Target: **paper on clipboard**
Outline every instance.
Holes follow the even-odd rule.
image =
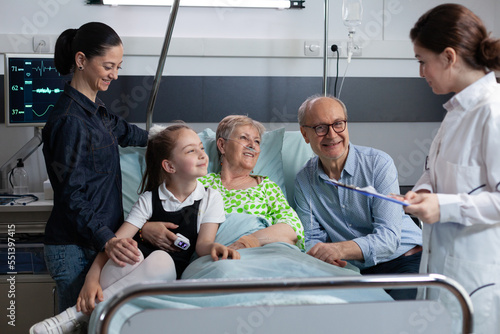
[[[405,206],[409,206],[410,204],[404,201],[398,200],[393,198],[386,195],[380,194],[375,188],[371,186],[365,187],[358,187],[351,185],[347,185],[343,183],[339,182],[335,180],[328,180],[330,181],[325,181],[333,185],[355,191],[362,194],[366,196],[370,196],[379,198],[399,204]]]

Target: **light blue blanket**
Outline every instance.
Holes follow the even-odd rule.
[[[284,243],[274,243],[261,247],[240,250],[241,260],[224,260],[214,261],[208,256],[201,257],[193,261],[182,275],[182,279],[200,280],[200,284],[207,279],[244,279],[285,278],[347,276],[360,275],[356,270],[337,267],[316,259],[300,251],[297,247]],[[370,301],[384,301],[391,300],[390,296],[382,289],[368,289],[358,290],[348,289],[344,290],[312,290],[265,293],[250,293],[211,295],[165,296],[140,297],[126,304],[113,319],[111,327],[113,333],[118,333],[120,328],[130,316],[145,309],[170,308],[192,308],[222,306],[279,305],[316,304]],[[267,220],[245,214],[231,214],[221,226],[217,235],[216,241],[225,245],[229,245],[243,235],[248,234],[268,226]],[[94,333],[96,323],[104,302],[96,307],[92,315],[89,327],[89,333]]]

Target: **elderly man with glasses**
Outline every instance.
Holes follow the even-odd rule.
[[[303,137],[317,156],[310,159],[297,174],[295,185],[295,200],[298,214],[304,226],[306,246],[308,254],[333,265],[344,266],[349,262],[359,268],[362,274],[417,273],[420,265],[422,238],[421,230],[403,210],[401,205],[375,197],[368,197],[358,192],[333,185],[328,181],[335,180],[342,183],[359,187],[373,186],[380,194],[399,193],[397,171],[393,161],[387,153],[371,148],[350,144],[347,122],[347,111],[343,102],[334,97],[317,95],[308,98],[299,108],[298,119]],[[387,292],[395,299],[415,299],[417,289],[394,289]]]

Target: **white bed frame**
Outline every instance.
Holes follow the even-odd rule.
[[[413,333],[452,333],[452,319],[447,310],[438,301],[420,300],[412,301],[393,301],[310,305],[248,306],[183,309],[158,309],[144,310],[130,317],[122,327],[119,333],[215,333],[219,334],[232,333],[327,333],[396,333],[400,334]],[[473,333],[473,317],[472,303],[464,288],[454,281],[442,275],[431,274],[429,275],[373,275],[349,277],[326,277],[302,279],[240,280],[177,281],[170,283],[141,284],[128,288],[112,298],[100,313],[96,333],[108,334],[112,317],[119,313],[119,308],[132,299],[144,296],[161,295],[177,295],[207,293],[266,292],[286,290],[391,288],[430,287],[442,288],[452,293],[456,298],[462,310],[462,333]]]

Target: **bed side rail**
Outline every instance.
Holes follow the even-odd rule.
[[[446,289],[456,297],[460,305],[463,314],[462,321],[462,333],[468,334],[473,333],[473,310],[472,303],[465,289],[454,280],[439,274],[415,274],[411,275],[368,275],[362,276],[328,277],[276,279],[228,280],[182,280],[166,283],[159,283],[139,284],[125,289],[111,298],[103,308],[99,318],[96,333],[108,334],[112,318],[124,304],[133,299],[144,296],[161,295],[178,295],[196,293],[226,293],[261,292],[283,290],[302,290],[323,288],[332,289],[386,288],[433,287]]]

